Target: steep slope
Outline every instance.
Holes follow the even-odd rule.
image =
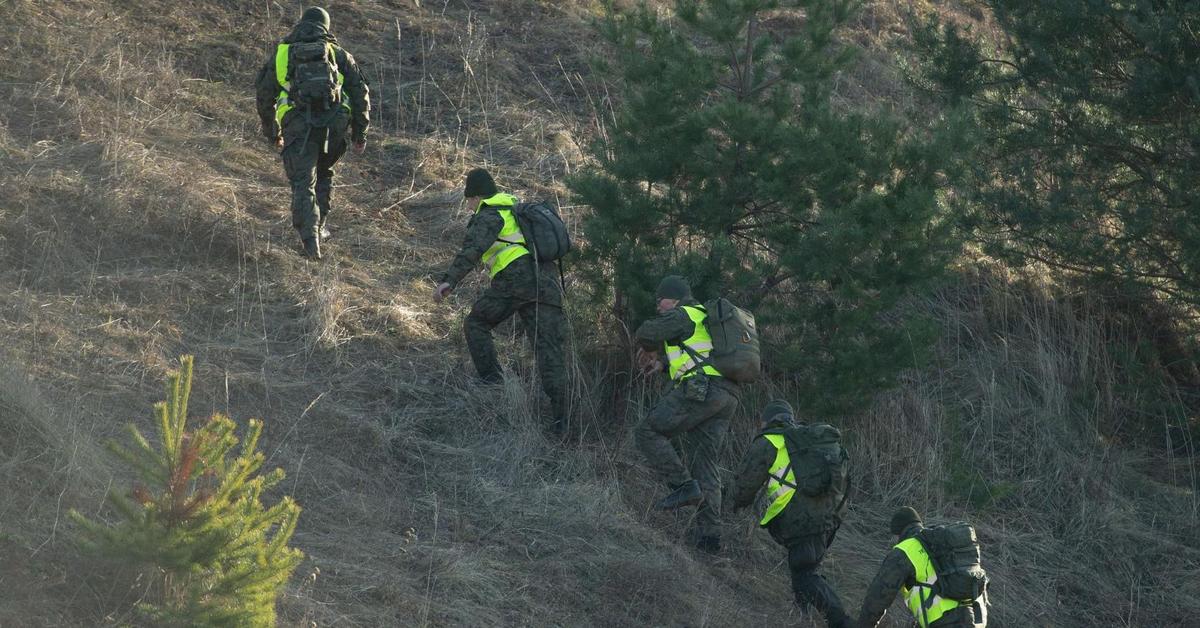
[[[449,260],[466,219],[456,194],[463,171],[481,163],[525,197],[563,195],[562,177],[584,163],[580,146],[595,130],[611,89],[587,73],[591,39],[586,2],[349,2],[331,6],[336,31],[373,82],[376,108],[369,152],[340,166],[329,260],[315,265],[298,257],[279,160],[258,136],[250,84],[269,47],[299,13],[273,3],[209,1],[194,3],[14,3],[0,31],[23,59],[0,70],[8,106],[0,114],[1,308],[6,360],[21,367],[0,380],[0,466],[5,472],[0,547],[17,558],[0,567],[0,583],[14,591],[0,602],[0,625],[93,625],[125,621],[142,584],[74,553],[61,516],[67,506],[98,512],[106,490],[124,490],[126,479],[94,447],[131,419],[146,428],[163,373],[181,352],[198,357],[193,410],[266,419],[263,449],[289,476],[283,488],[306,508],[294,542],[309,555],[280,606],[286,625],[430,626],[752,626],[796,622],[781,553],[744,515],[731,522],[726,557],[714,562],[678,542],[687,521],[649,509],[661,488],[644,472],[625,434],[654,392],[621,372],[623,360],[592,334],[599,317],[574,303],[576,397],[587,431],[565,447],[543,440],[536,420],[538,397],[520,340],[505,326],[501,345],[516,367],[500,393],[475,387],[459,329],[481,277],[441,307],[429,303],[430,275]],[[948,329],[938,368],[918,375],[865,416],[849,418],[861,496],[831,555],[827,572],[853,608],[886,547],[884,525],[890,508],[909,500],[937,515],[972,518],[984,537],[999,625],[1177,625],[1200,609],[1195,581],[1197,505],[1190,461],[1172,461],[1178,477],[1149,476],[1163,454],[1101,441],[1096,425],[1121,414],[1125,397],[1102,387],[1113,378],[1104,326],[1037,290],[1001,278],[967,278],[924,306]],[[753,429],[744,417],[730,440],[730,465]],[[758,389],[744,401],[752,409],[767,391]]]

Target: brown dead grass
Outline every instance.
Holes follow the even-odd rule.
[[[679,544],[686,520],[649,510],[661,488],[644,471],[625,434],[655,393],[622,373],[628,357],[590,333],[598,317],[573,305],[575,398],[586,431],[566,447],[543,440],[536,418],[541,398],[527,365],[528,350],[508,325],[497,331],[515,369],[498,392],[473,385],[459,326],[482,278],[474,278],[445,305],[430,304],[431,277],[450,259],[466,218],[456,191],[465,169],[484,163],[521,195],[563,196],[562,178],[583,162],[582,144],[597,131],[609,89],[586,71],[591,2],[357,2],[331,5],[336,30],[373,80],[376,122],[366,158],[347,157],[340,169],[329,261],[314,265],[297,256],[280,165],[258,138],[249,86],[264,54],[295,16],[274,3],[16,3],[0,31],[29,61],[3,66],[0,87],[12,105],[0,112],[0,309],[12,373],[0,378],[4,505],[0,510],[0,543],[11,557],[0,568],[0,625],[97,625],[128,621],[135,583],[77,556],[57,518],[70,505],[92,513],[128,480],[94,449],[130,419],[146,428],[162,375],[180,352],[198,356],[193,409],[266,419],[263,449],[289,475],[282,488],[305,508],[294,542],[309,556],[281,602],[281,624],[364,626],[707,626],[796,625],[781,553],[745,515],[730,522],[726,560],[710,561]],[[910,501],[935,516],[972,518],[983,535],[999,625],[1167,625],[1195,614],[1199,597],[1186,566],[1195,564],[1195,483],[1164,484],[1144,475],[1159,453],[1111,446],[1095,435],[1129,401],[1104,386],[1114,378],[1106,330],[1042,293],[996,278],[969,282],[924,305],[948,330],[939,368],[917,375],[866,416],[847,419],[862,491],[826,569],[853,608],[889,542],[881,535],[890,507]],[[967,463],[967,475],[1013,486],[1002,500],[979,507],[940,480],[960,470],[965,451],[985,453]],[[731,463],[753,428],[745,418],[729,442]],[[760,389],[745,401],[753,409],[766,393]],[[1088,405],[1074,397],[1082,390],[1096,392]]]

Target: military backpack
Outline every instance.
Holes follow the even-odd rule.
[[[323,112],[334,108],[342,101],[342,89],[338,77],[339,71],[333,46],[325,41],[302,42],[290,44],[288,52],[288,99],[294,105],[312,112]]]
[[[565,224],[558,211],[551,203],[544,201],[518,203],[513,209],[513,214],[524,237],[526,247],[530,249],[538,261],[554,261],[562,258],[572,249],[571,240]]]
[[[927,527],[920,531],[916,537],[924,548],[932,561],[937,578],[933,586],[933,594],[968,605],[983,595],[988,581],[986,573],[980,564],[980,548],[974,528],[965,522],[957,522],[949,524]]]
[[[704,304],[706,315],[704,323],[712,339],[713,347],[706,361],[719,371],[723,377],[735,382],[746,383],[756,381],[761,373],[761,357],[758,332],[754,315],[750,312],[738,307],[725,298],[716,298]]]
[[[812,498],[832,497],[834,507],[844,499],[848,487],[849,455],[842,445],[840,431],[831,425],[822,423],[795,426],[783,432],[789,451],[797,492]]]

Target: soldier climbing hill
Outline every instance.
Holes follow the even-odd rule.
[[[433,296],[436,302],[443,299],[481,262],[491,278],[491,284],[474,304],[465,322],[464,331],[470,355],[480,378],[488,383],[500,383],[502,371],[496,352],[491,330],[515,314],[519,314],[524,331],[533,343],[537,365],[543,389],[550,399],[553,413],[549,427],[554,434],[562,435],[568,427],[568,390],[565,358],[566,322],[562,307],[563,297],[553,263],[539,260],[517,221],[518,202],[514,196],[499,191],[491,175],[485,169],[475,169],[467,174],[463,195],[473,212],[460,251],[440,278]]]
[[[292,192],[292,224],[298,230],[305,254],[312,259],[321,259],[320,240],[329,237],[326,221],[331,211],[333,167],[344,154],[349,140],[358,154],[365,150],[370,108],[369,88],[352,55],[341,47],[330,31],[330,17],[324,9],[313,7],[304,11],[301,20],[272,52],[256,79],[256,101],[263,134],[280,152]]]

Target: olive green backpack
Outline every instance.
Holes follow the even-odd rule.
[[[757,380],[761,373],[761,357],[758,332],[754,315],[750,312],[738,307],[727,299],[718,297],[705,303],[703,307],[706,314],[704,324],[712,339],[713,348],[704,361],[689,348],[683,346],[697,361],[714,367],[728,380],[741,383],[749,383]]]
[[[989,580],[981,565],[979,544],[974,528],[965,522],[955,522],[950,524],[927,527],[919,532],[916,537],[925,549],[933,564],[937,577],[932,589],[935,595],[969,605],[983,594]]]

